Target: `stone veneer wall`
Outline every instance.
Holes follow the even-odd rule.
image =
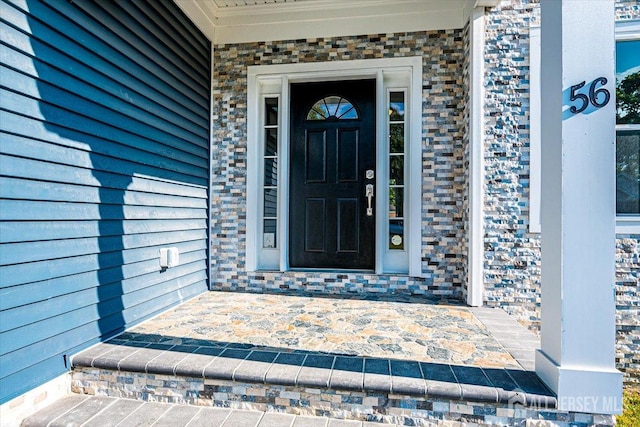
[[[328,38],[215,46],[214,58],[213,107],[212,224],[212,289],[232,291],[322,293],[344,294],[367,292],[390,294],[402,293],[462,297],[466,294],[468,210],[468,63],[469,29],[457,30]],[[390,275],[377,276],[372,274],[245,272],[246,198],[246,115],[247,65],[257,65],[395,57],[415,55],[423,56],[423,164],[422,260],[424,279]],[[529,233],[529,25],[540,20],[537,0],[503,0],[500,5],[487,11],[485,61],[486,84],[485,149],[485,300],[487,305],[500,306],[535,330],[539,327],[540,235]],[[617,265],[618,367],[638,376],[640,350],[640,236],[618,236]],[[636,0],[616,2],[617,19],[640,19],[640,7]]]
[[[462,130],[464,104],[463,63],[463,30],[443,30],[429,32],[389,34],[223,45],[214,46],[212,181],[212,250],[211,283],[214,290],[269,292],[318,292],[343,294],[364,292],[421,294],[460,297],[462,293],[462,273],[466,264],[466,237],[462,222],[462,201],[465,195]],[[422,188],[423,198],[422,221],[422,269],[424,278],[369,274],[245,272],[246,224],[246,162],[247,66],[256,65],[340,61],[420,55],[423,59]]]
[[[529,30],[531,23],[540,24],[538,0],[502,0],[498,7],[486,11],[486,26],[485,69],[486,74],[485,149],[485,296],[486,304],[501,307],[535,330],[539,328],[540,286],[540,235],[529,233]],[[616,291],[617,315],[617,351],[616,360],[619,368],[626,371],[626,381],[638,381],[640,368],[640,235],[618,235],[616,260],[617,264]],[[640,4],[637,0],[623,1],[617,0],[616,5],[616,20],[640,19]]]
[[[486,15],[485,76],[485,137],[484,156],[485,160],[484,257],[485,300],[487,304],[500,306],[530,325],[538,326],[540,297],[539,291],[540,259],[539,234],[529,234],[529,25],[536,15],[533,9],[538,7],[527,0],[503,0],[498,7],[489,9]]]
[[[581,427],[598,426],[603,427],[615,425],[615,416],[563,411],[543,405],[522,406],[520,400],[500,403],[469,401],[456,398],[446,399],[440,397],[407,395],[398,393],[365,392],[352,390],[342,390],[323,387],[301,387],[259,383],[237,382],[221,380],[103,370],[94,368],[74,368],[72,389],[75,393],[133,399],[144,401],[253,410],[325,417],[411,426],[519,426],[555,427],[564,426]]]
[[[616,275],[616,322],[617,326],[616,349],[616,362],[619,368],[625,372],[625,381],[640,383],[640,235],[618,235],[616,251],[617,270]]]

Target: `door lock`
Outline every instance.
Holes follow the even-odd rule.
[[[367,169],[365,175],[366,179],[373,179],[374,177],[374,170],[370,169],[368,171]]]
[[[366,188],[365,193],[365,198],[366,196],[368,200],[367,215],[368,216],[373,216],[372,201],[374,190],[374,185],[372,184],[367,184],[365,188]]]

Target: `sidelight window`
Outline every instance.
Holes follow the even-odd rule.
[[[264,100],[264,110],[265,114],[263,130],[264,134],[264,143],[263,164],[264,168],[263,191],[263,221],[262,246],[266,249],[272,249],[277,247],[278,200],[278,103],[279,99],[275,97],[269,97]]]
[[[404,221],[405,173],[405,124],[405,91],[391,91],[389,94],[389,121],[388,125],[389,133],[388,153],[389,163],[388,169],[389,173],[388,179],[389,205],[388,225],[389,229],[388,242],[388,248],[392,250],[405,250],[405,244]]]

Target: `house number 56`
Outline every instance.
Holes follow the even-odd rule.
[[[588,96],[583,93],[578,92],[581,88],[585,86],[586,82],[584,81],[576,85],[571,86],[570,91],[570,102],[578,102],[582,105],[578,107],[574,105],[570,107],[570,112],[574,114],[578,114],[586,110],[590,103],[596,108],[601,108],[609,103],[611,96],[609,91],[603,87],[609,81],[604,77],[600,77],[592,81],[589,88],[589,92]]]

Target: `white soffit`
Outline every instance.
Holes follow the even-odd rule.
[[[265,5],[279,3],[291,3],[305,1],[309,0],[213,0],[214,5],[219,8],[223,8],[243,6],[250,6]]]
[[[226,44],[246,42],[283,40],[383,33],[451,29],[463,28],[468,18],[469,6],[474,4],[473,0],[175,0],[196,25],[207,35],[214,44]]]

